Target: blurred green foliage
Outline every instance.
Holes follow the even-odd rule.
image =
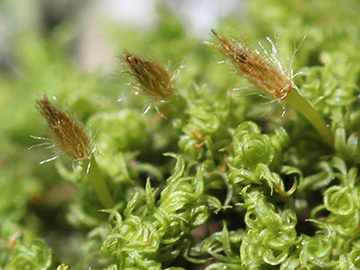
[[[228,26],[233,36],[246,37],[248,44],[264,43],[265,37],[281,36],[277,41],[284,62],[294,57],[293,70],[301,73],[294,79],[301,92],[325,118],[335,133],[335,150],[331,150],[306,120],[289,108],[282,114],[284,108],[254,95],[243,94],[248,83],[232,74],[227,66],[217,64],[222,58],[217,52],[186,32],[181,20],[168,10],[159,9],[159,22],[149,31],[128,28],[109,21],[104,33],[119,53],[125,48],[132,52],[155,57],[164,63],[170,62],[173,70],[184,64],[175,82],[177,91],[166,103],[156,104],[166,120],[154,110],[142,115],[148,101],[147,97],[132,94],[134,90],[124,85],[132,80],[117,70],[112,74],[85,71],[79,68],[71,49],[79,34],[76,19],[63,21],[49,32],[44,31],[39,5],[25,0],[0,2],[1,14],[6,14],[6,23],[1,33],[3,41],[0,54],[0,215],[0,269],[143,269],[360,269],[360,188],[358,171],[360,163],[359,131],[360,119],[359,85],[360,79],[360,18],[360,3],[354,0],[308,1],[255,0],[247,3],[247,14],[243,19],[229,18],[222,22],[222,31]],[[92,134],[98,161],[116,203],[114,209],[99,211],[102,207],[90,185],[83,181],[83,172],[65,158],[41,165],[37,163],[50,157],[51,151],[40,148],[27,151],[29,147],[38,143],[30,135],[41,136],[47,132],[33,105],[43,91],[64,103],[84,122]],[[293,53],[306,35],[299,51]],[[125,97],[125,101],[117,102],[118,97]],[[147,53],[150,46],[154,55]]]

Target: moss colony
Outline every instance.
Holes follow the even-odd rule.
[[[76,36],[76,21],[67,20],[48,30],[44,30],[39,21],[25,14],[6,2],[0,5],[20,20],[5,44],[9,50],[2,56],[0,113],[0,269],[106,269],[110,270],[131,269],[207,269],[360,269],[360,149],[359,142],[360,120],[359,84],[360,80],[360,2],[353,0],[286,1],[250,0],[242,18],[230,17],[208,35],[205,43],[185,31],[182,22],[167,10],[159,9],[159,21],[150,31],[134,30],[110,22],[103,28],[119,55],[119,68],[109,75],[81,70],[75,63],[71,48]],[[39,166],[40,161],[49,159],[54,152],[41,148],[26,150],[37,143],[30,135],[51,138],[56,146],[55,154],[65,156]],[[37,107],[51,127],[44,128],[45,122],[35,108],[36,99]],[[269,35],[275,48],[266,39]],[[231,65],[217,63],[225,60]]]

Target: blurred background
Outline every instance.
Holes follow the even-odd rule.
[[[111,39],[115,37],[111,31],[111,25],[117,24],[125,28],[132,28],[140,34],[150,30],[159,24],[159,9],[166,13],[171,13],[183,22],[188,34],[200,39],[209,37],[209,29],[216,27],[220,20],[230,15],[234,17],[245,16],[245,1],[237,0],[229,0],[225,1],[215,0],[134,0],[130,1],[124,0],[75,0],[41,0],[37,1],[25,0],[3,0],[0,4],[0,63],[2,70],[10,72],[21,72],[16,64],[16,56],[13,47],[13,42],[19,35],[52,36],[67,45],[73,59],[81,69],[90,70],[95,69],[99,72],[112,72],[117,63],[114,55],[118,52]]]

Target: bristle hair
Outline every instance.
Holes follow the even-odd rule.
[[[36,107],[40,113],[46,120],[48,124],[51,137],[53,141],[56,148],[60,153],[68,156],[75,161],[79,161],[90,158],[92,152],[91,145],[91,141],[84,129],[82,123],[73,117],[70,116],[58,107],[51,103],[44,93],[41,98],[36,101]]]
[[[263,52],[250,48],[243,42],[236,40],[229,41],[228,39],[214,30],[211,30],[213,37],[218,41],[217,45],[211,43],[207,43],[216,49],[229,59],[231,63],[235,68],[236,73],[242,76],[265,92],[272,99],[282,101],[289,95],[290,91],[296,87],[291,78],[287,74],[280,61],[274,54],[268,52],[263,49]]]

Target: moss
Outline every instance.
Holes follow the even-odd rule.
[[[285,66],[293,58],[293,70],[301,73],[292,78],[299,91],[326,122],[334,136],[334,147],[329,147],[307,120],[290,107],[262,99],[243,78],[234,75],[227,66],[216,64],[224,58],[210,47],[201,45],[201,40],[188,34],[180,18],[160,8],[158,24],[146,33],[109,22],[108,37],[120,53],[125,48],[148,59],[158,59],[174,73],[183,64],[173,82],[173,96],[166,96],[165,102],[155,101],[144,95],[134,95],[132,87],[124,86],[132,80],[117,71],[113,75],[82,71],[76,64],[71,49],[75,41],[71,38],[77,26],[75,20],[65,21],[45,35],[36,11],[27,15],[32,27],[19,21],[11,35],[7,37],[7,60],[0,54],[1,71],[0,134],[0,269],[168,269],[360,269],[360,202],[359,168],[360,164],[359,129],[360,121],[359,85],[360,73],[358,46],[360,42],[360,7],[356,0],[304,1],[255,0],[248,3],[246,19],[226,18],[217,29],[225,34],[227,25],[235,39],[243,40],[253,49],[259,41],[269,50],[264,40],[269,35],[280,49],[280,59]],[[42,149],[26,150],[36,143],[29,135],[41,136],[45,131],[34,106],[43,90],[50,96],[56,95],[59,102],[73,111],[91,135],[99,170],[115,203],[111,209],[103,209],[96,190],[88,183],[80,166],[65,157],[43,165],[37,163],[49,157],[49,151]],[[15,21],[19,19],[19,8],[1,3]],[[142,115],[149,102],[156,108]],[[299,45],[306,34],[305,40],[295,54],[294,43]],[[150,46],[156,55],[147,52]]]

